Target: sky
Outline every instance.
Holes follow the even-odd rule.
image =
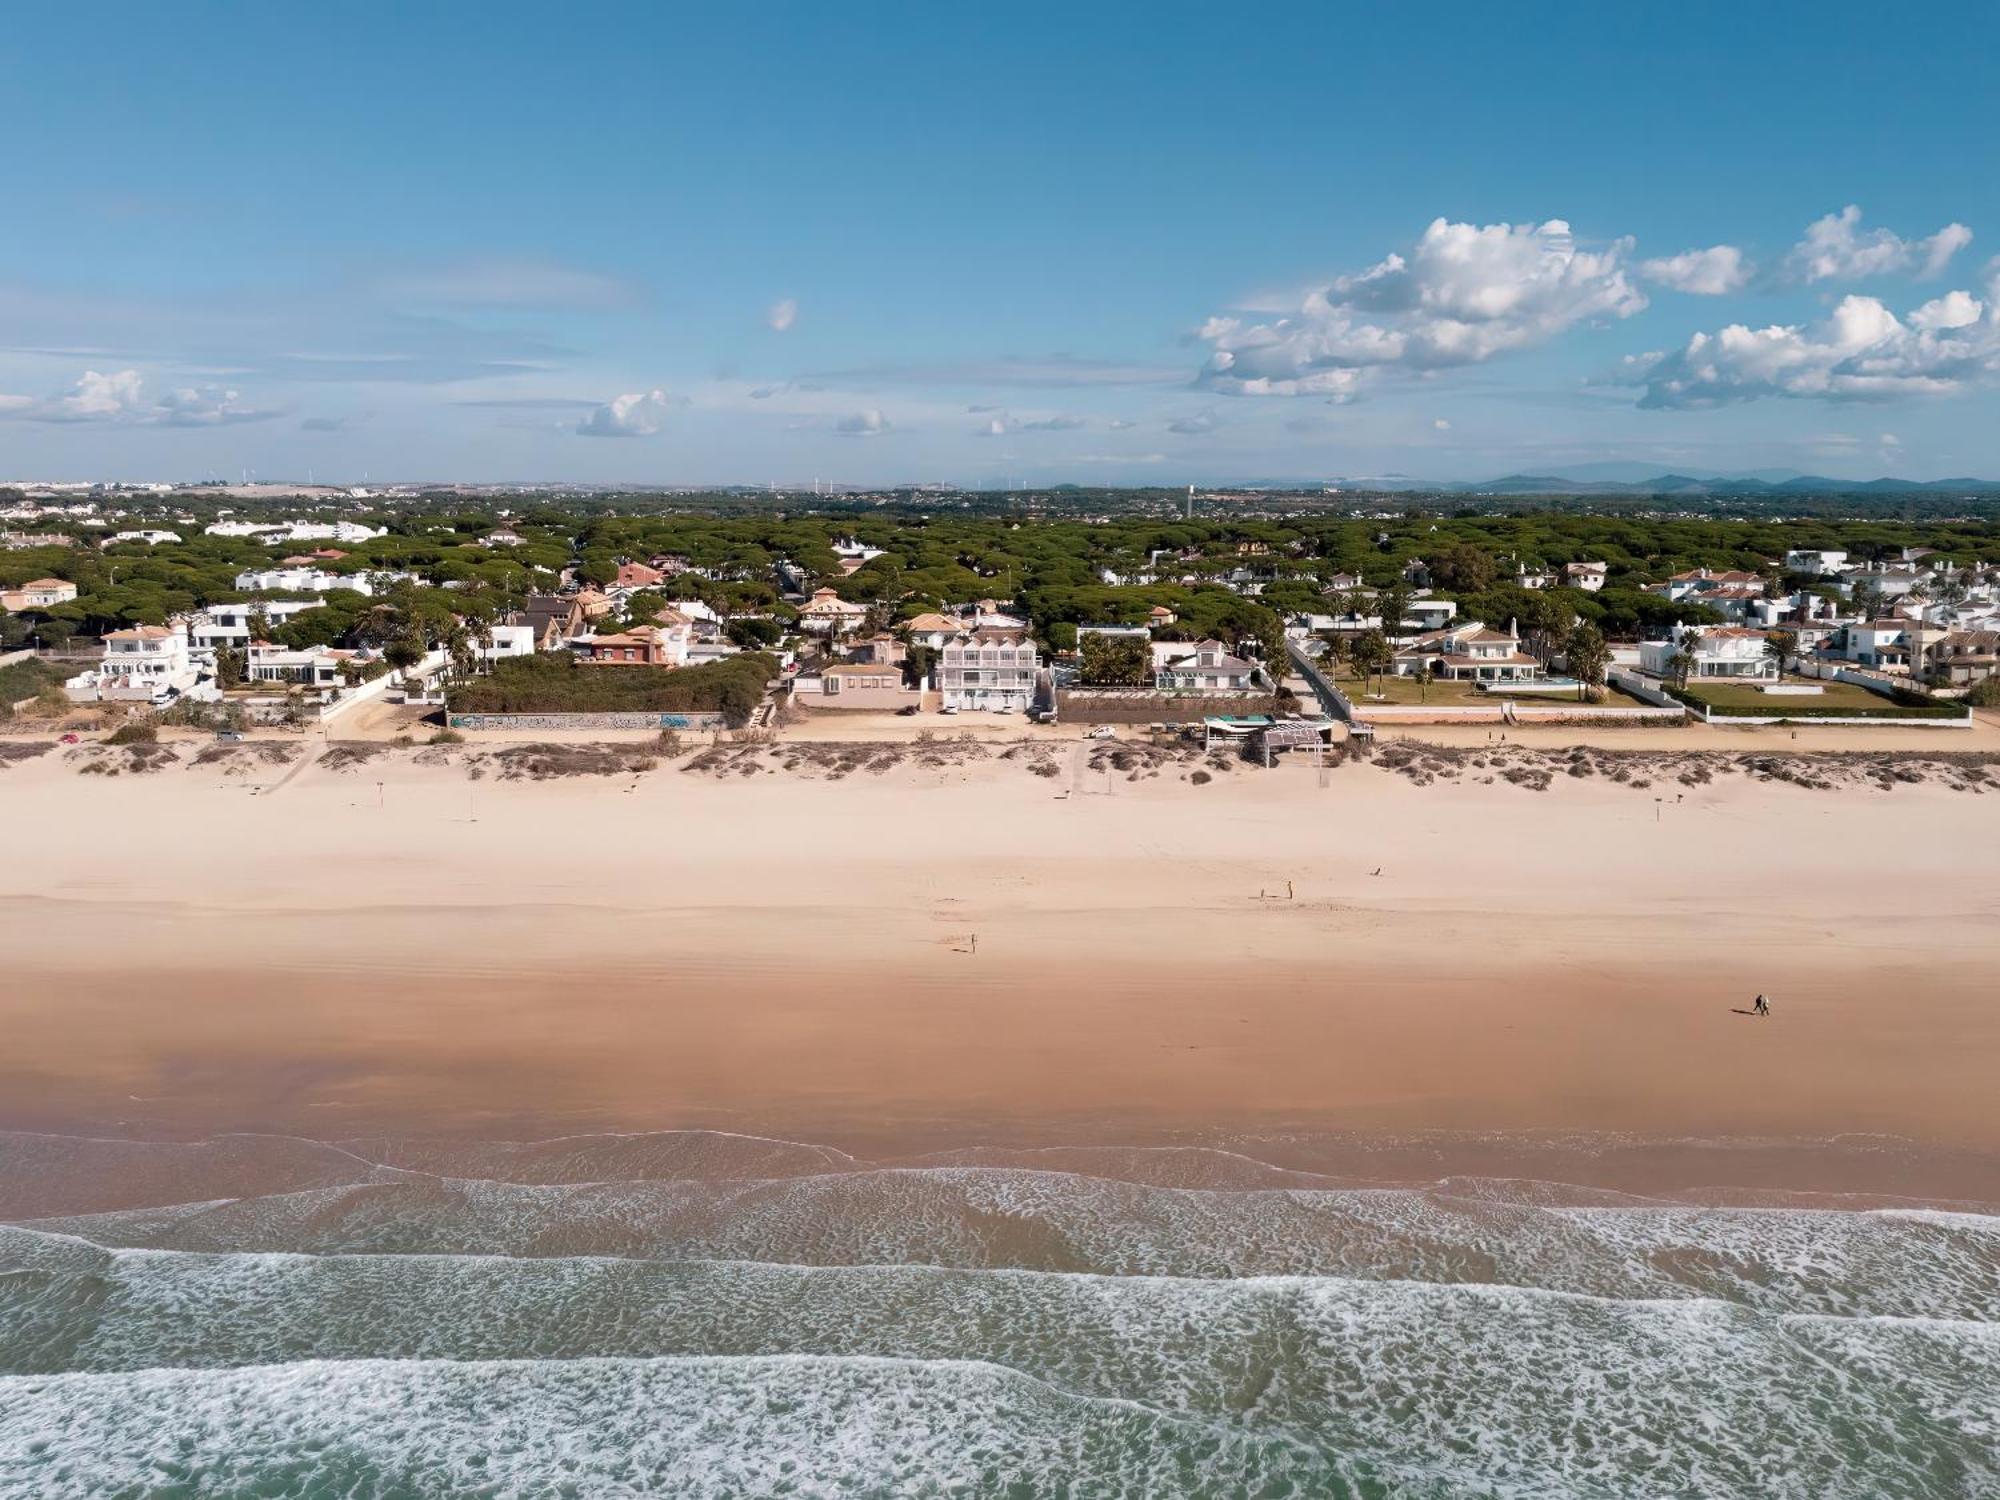
[[[0,479],[261,479],[959,485],[1317,481],[1395,474],[1446,480],[1589,470],[2000,477],[2000,6],[1811,4],[1047,5],[217,5],[17,7],[0,45]]]

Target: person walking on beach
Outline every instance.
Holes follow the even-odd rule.
[[[1766,996],[1760,993],[1756,998],[1752,1008],[1754,1014],[1767,1018],[1770,1013],[1770,1007]]]

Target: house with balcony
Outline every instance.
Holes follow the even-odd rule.
[[[868,612],[867,606],[842,599],[832,588],[822,588],[814,593],[808,602],[800,609],[798,623],[802,631],[837,639],[859,629]]]
[[[1684,654],[1688,658],[1687,675],[1688,681],[1717,680],[1752,683],[1778,681],[1782,674],[1779,662],[1766,650],[1767,633],[1761,630],[1732,626],[1724,627],[1684,627],[1664,639],[1640,643],[1640,670],[1654,677],[1670,679],[1676,676],[1675,658]]]
[[[1164,691],[1241,694],[1253,691],[1258,668],[1254,661],[1235,655],[1220,640],[1206,640],[1195,643],[1177,642],[1156,643],[1152,646],[1156,688]]]
[[[689,640],[687,628],[652,625],[641,625],[624,631],[606,634],[590,634],[574,639],[568,647],[580,662],[596,665],[635,665],[676,668],[686,664]]]
[[[1530,682],[1542,677],[1542,663],[1521,650],[1519,634],[1511,625],[1505,630],[1492,628],[1476,620],[1423,635],[1397,649],[1390,663],[1391,674],[1407,677],[1427,668],[1438,679],[1477,682]]]
[[[166,626],[142,625],[107,633],[102,639],[103,656],[97,666],[68,680],[64,691],[75,702],[110,701],[142,702],[161,705],[194,690],[204,680],[193,662],[185,631]]]
[[[941,643],[934,677],[941,697],[941,706],[948,709],[1024,712],[1031,706],[1040,663],[1034,644],[1025,629],[975,629],[950,635]]]

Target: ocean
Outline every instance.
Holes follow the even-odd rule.
[[[18,1133],[0,1139],[0,1496],[358,1500],[446,1497],[1402,1497],[1755,1497],[1970,1500],[2000,1494],[2000,1219],[1985,1202],[1722,1186],[1674,1192],[1494,1172],[1383,1181],[1287,1140],[1080,1150],[964,1148],[884,1161],[807,1143],[696,1131],[500,1143],[230,1136],[185,1144]]]

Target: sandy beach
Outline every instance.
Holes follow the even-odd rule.
[[[340,771],[306,755],[285,766],[172,765],[149,774],[83,775],[56,753],[0,771],[11,831],[0,919],[5,968],[0,1124],[160,1135],[254,1128],[334,1139],[382,1129],[529,1135],[702,1125],[856,1143],[1145,1137],[1192,1130],[1577,1131],[1816,1138],[1875,1132],[1977,1153],[2000,1151],[1989,1091],[2000,1048],[1991,976],[2000,947],[1991,861],[2000,798],[1928,785],[1813,791],[1730,776],[1687,789],[1561,779],[1545,792],[1474,780],[1423,787],[1374,765],[1237,771],[1196,786],[1170,768],[1154,778],[1034,776],[993,757],[827,779],[653,772],[537,781],[469,780],[461,753],[390,751]],[[1769,1022],[1736,1014],[1760,990],[1775,1000]]]

